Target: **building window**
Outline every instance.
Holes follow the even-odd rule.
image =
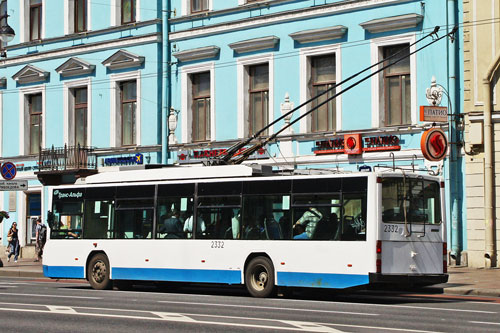
[[[36,40],[40,40],[41,38],[42,16],[42,0],[30,0],[30,41]]]
[[[335,54],[334,54],[311,57],[311,69],[310,92],[310,96],[313,97],[318,95],[335,86],[336,82],[336,65]],[[335,131],[336,127],[336,103],[334,98],[311,113],[311,131],[314,132]],[[334,89],[314,100],[311,104],[311,109],[322,103],[335,94],[335,89]]]
[[[208,11],[209,9],[209,0],[190,0],[191,8],[191,13],[194,13]]]
[[[135,80],[129,81],[120,82],[119,87],[120,87],[121,125],[121,142],[122,146],[136,145],[136,120],[137,98],[137,84]]]
[[[75,146],[79,145],[83,147],[87,145],[87,117],[88,107],[87,103],[88,99],[88,91],[86,87],[81,88],[77,88],[73,90],[74,106],[74,142]]]
[[[249,110],[248,114],[249,128],[249,136],[260,130],[268,124],[269,114],[269,65],[267,64],[261,64],[249,66],[248,70],[249,78]],[[267,130],[262,134],[267,135],[268,131]]]
[[[42,145],[42,93],[38,94],[28,95],[29,121],[29,154],[39,154],[41,143]]]
[[[74,32],[77,33],[87,31],[87,23],[86,25],[87,17],[87,0],[75,0],[74,3]]]
[[[136,21],[136,0],[121,0],[121,24],[125,24],[132,23]]]
[[[192,142],[206,141],[210,140],[210,72],[191,74],[192,88]]]
[[[385,126],[411,124],[411,88],[410,65],[410,57],[406,58],[384,70],[383,77],[384,94],[385,116]],[[387,46],[383,47],[383,55],[384,59],[394,54],[403,50],[399,55],[385,62],[384,66],[392,64],[401,57],[409,54],[408,45],[406,44]]]

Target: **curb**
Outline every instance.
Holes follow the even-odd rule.
[[[467,296],[481,296],[496,297],[500,297],[500,290],[496,289],[485,289],[477,288],[479,289],[463,288],[444,288],[443,293],[444,294],[458,295]]]
[[[41,277],[45,277],[43,273],[43,272],[28,271],[8,270],[8,268],[6,269],[0,269],[0,277],[28,277],[32,278],[34,277],[38,278]]]

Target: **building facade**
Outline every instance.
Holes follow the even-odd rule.
[[[430,105],[426,93],[434,81],[434,88],[440,91],[443,106],[456,113],[461,111],[461,29],[451,37],[439,40],[427,47],[423,46],[450,32],[461,16],[461,2],[455,1],[362,0],[352,1],[292,1],[288,0],[260,1],[237,0],[219,1],[172,0],[172,9],[175,14],[170,21],[171,72],[172,123],[169,144],[170,154],[169,163],[195,164],[221,153],[238,141],[251,136],[266,125],[271,125],[260,134],[264,138],[280,133],[265,148],[252,155],[245,163],[269,164],[279,169],[305,169],[328,168],[334,171],[357,171],[362,166],[389,168],[424,169],[444,177],[446,181],[449,220],[448,245],[455,263],[462,262],[461,253],[466,249],[463,168],[463,159],[459,145],[460,129],[459,117],[452,116],[435,125],[448,133],[451,150],[444,162],[430,162],[424,159],[420,147],[422,132],[433,126],[434,121],[421,121],[420,106]],[[399,56],[410,53],[409,57],[385,69],[383,59],[395,54]],[[275,119],[303,103],[307,104],[291,116],[272,124]],[[327,92],[316,100],[306,103],[311,97]],[[436,35],[429,36],[437,25],[440,29]],[[362,74],[350,80],[344,80],[363,70]],[[281,131],[290,122],[291,127]]]
[[[0,163],[11,162],[18,168],[15,180],[27,180],[28,190],[0,192],[0,210],[9,211],[10,218],[0,225],[1,245],[6,246],[7,231],[14,220],[18,222],[24,255],[32,249],[35,219],[40,216],[45,221],[48,208],[45,196],[47,185],[73,182],[80,177],[97,172],[112,170],[124,165],[154,164],[161,160],[162,64],[163,41],[162,36],[162,1],[116,0],[95,2],[84,0],[8,0],[2,9],[8,16],[8,23],[16,33],[15,39],[3,46],[5,53],[0,60]]]
[[[498,82],[498,75],[500,35],[500,28],[496,19],[500,12],[500,0],[484,2],[475,0],[464,1],[464,106],[466,141],[465,149],[466,155],[466,181],[468,222],[467,227],[469,265],[473,267],[498,267],[499,243],[499,209],[498,177],[500,170],[498,166],[500,147],[498,138],[500,134],[500,111],[497,101],[499,91]]]

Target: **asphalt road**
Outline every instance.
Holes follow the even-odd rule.
[[[42,279],[0,278],[0,332],[7,332],[177,332],[379,332],[500,332],[500,298],[454,296],[429,293],[419,293],[376,291],[361,291],[346,293],[339,293],[320,290],[299,290],[285,296],[267,299],[258,299],[248,296],[242,287],[184,286],[168,291],[161,291],[151,286],[140,286],[131,291],[94,291],[83,281],[57,281]]]

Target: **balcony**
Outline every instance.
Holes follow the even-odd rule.
[[[88,176],[97,173],[97,157],[93,152],[93,148],[77,146],[66,146],[59,148],[41,149],[39,156],[39,170],[36,174],[41,183],[45,185],[50,185],[73,184],[79,178]]]

